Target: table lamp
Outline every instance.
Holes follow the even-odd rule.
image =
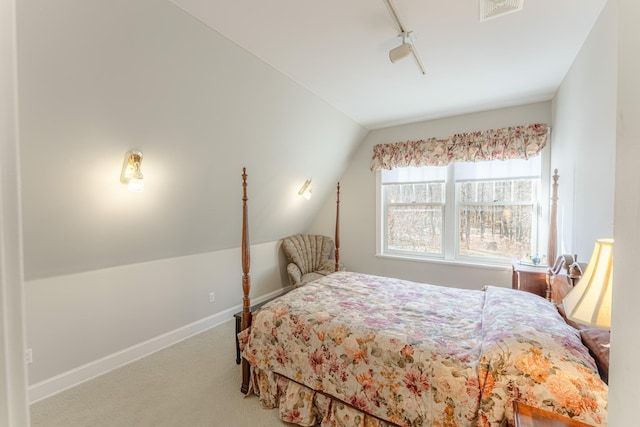
[[[613,247],[613,239],[598,239],[596,243],[590,260],[583,275],[577,284],[563,299],[563,304],[568,318],[579,323],[600,329],[610,330],[611,318],[612,265]]]

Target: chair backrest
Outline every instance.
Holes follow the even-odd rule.
[[[282,248],[289,262],[295,263],[300,269],[303,275],[315,271],[327,261],[333,249],[334,242],[330,237],[322,235],[299,234],[291,236],[285,237],[282,242]]]

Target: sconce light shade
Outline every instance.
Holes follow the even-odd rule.
[[[613,239],[598,239],[596,243],[590,260],[583,275],[577,284],[563,299],[563,304],[568,318],[582,324],[601,329],[609,330],[611,319],[611,305],[613,254]]]
[[[404,41],[402,44],[394,48],[389,51],[389,57],[391,62],[394,63],[398,60],[403,58],[409,55],[412,51],[412,45]]]
[[[311,198],[312,194],[311,178],[310,178],[305,181],[305,182],[301,188],[298,193],[298,195],[301,195],[304,199],[308,200]]]
[[[144,189],[144,183],[143,176],[141,171],[142,153],[136,150],[133,150],[126,153],[123,164],[121,174],[120,181],[128,187],[129,191],[138,192],[142,192]]]

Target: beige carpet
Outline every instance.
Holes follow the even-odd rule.
[[[235,362],[234,320],[230,320],[220,325],[152,355],[31,405],[31,427],[192,427],[219,426],[242,427],[248,426],[263,427],[281,427],[290,425],[279,420],[277,410],[266,410],[261,408],[256,396],[245,397],[240,391],[241,369]]]

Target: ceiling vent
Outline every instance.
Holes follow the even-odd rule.
[[[518,11],[522,10],[523,6],[524,0],[479,0],[480,6],[480,22],[484,21]]]

